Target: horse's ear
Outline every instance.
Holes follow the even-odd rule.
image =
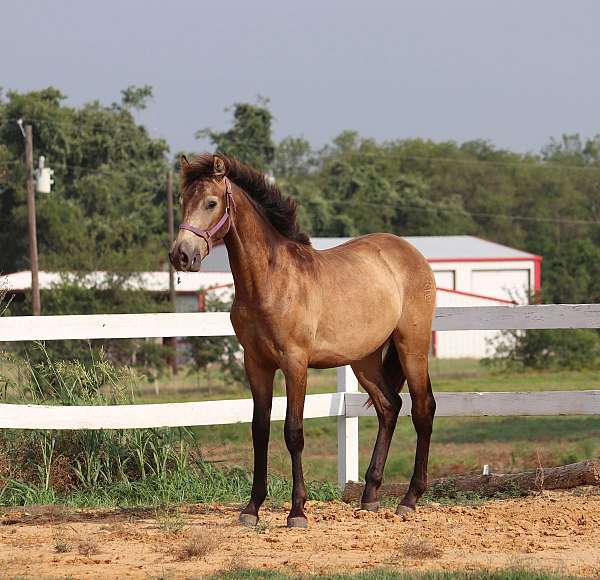
[[[216,179],[222,179],[226,174],[227,170],[225,162],[221,157],[217,155],[213,155],[213,173]]]
[[[187,159],[186,155],[182,154],[180,158],[180,164],[182,169],[184,170],[188,168],[189,168],[190,164],[188,159]]]

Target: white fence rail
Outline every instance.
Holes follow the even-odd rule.
[[[217,313],[179,313],[133,314],[5,317],[0,320],[0,341],[91,339],[171,337],[176,336],[230,336],[234,334],[227,312]],[[482,330],[572,328],[600,328],[600,304],[572,305],[497,306],[489,307],[451,307],[437,308],[432,330]]]
[[[193,426],[251,422],[253,401],[245,399],[186,403],[110,406],[52,406],[0,404],[0,428],[47,429],[102,429]],[[177,336],[230,336],[234,334],[228,313],[189,313],[183,314],[150,314],[14,317],[0,318],[0,341],[168,337]],[[600,415],[600,391],[556,391],[552,392],[533,392],[437,393],[437,416],[491,416]],[[437,308],[433,330],[484,330],[570,328],[600,328],[600,304],[584,305],[553,305]],[[367,396],[358,392],[357,380],[348,366],[338,369],[338,392],[306,396],[305,418],[338,417],[338,477],[340,484],[359,478],[358,451],[358,417],[375,415],[374,409],[365,407]],[[273,405],[272,420],[282,420],[285,416],[286,402],[284,397],[275,397]],[[404,393],[402,414],[410,414],[409,397]]]

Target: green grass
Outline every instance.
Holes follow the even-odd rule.
[[[184,469],[176,469],[162,476],[150,475],[136,481],[104,483],[60,492],[51,487],[47,488],[41,485],[30,485],[14,480],[4,482],[0,495],[0,505],[10,506],[14,505],[59,504],[74,508],[97,507],[166,506],[183,503],[245,503],[249,499],[252,481],[251,474],[241,469],[219,469],[206,465],[189,465]],[[291,483],[286,479],[272,475],[269,479],[269,502],[274,506],[291,499]],[[316,482],[308,481],[307,485],[308,499],[313,500],[328,501],[340,498],[340,492],[335,485],[326,482]]]
[[[431,358],[430,369],[434,392],[500,391],[581,390],[593,390],[600,389],[600,373],[586,370],[578,371],[551,371],[503,372],[484,366],[476,359],[439,359]],[[137,392],[137,402],[158,402],[206,400],[228,398],[247,398],[252,395],[245,384],[226,384],[217,373],[204,372],[187,374],[183,372],[175,377],[169,376],[158,380],[158,395],[156,395],[155,383],[141,383]],[[336,391],[336,369],[309,369],[308,394],[314,394]],[[275,383],[275,396],[284,396],[285,392],[283,377],[278,372]]]
[[[442,417],[435,419],[430,458],[430,476],[435,477],[452,474],[480,471],[483,464],[489,464],[494,471],[518,471],[537,467],[539,462],[546,466],[575,462],[600,455],[600,417],[589,416],[585,417],[489,417],[467,418]],[[206,459],[226,463],[232,462],[250,468],[252,464],[252,454],[250,425],[242,424],[194,428],[196,439]],[[337,422],[335,418],[305,420],[305,450],[303,455],[306,475],[311,479],[335,481],[337,454]],[[386,465],[386,480],[391,481],[407,480],[411,475],[414,458],[415,436],[410,417],[400,417]],[[272,422],[269,458],[270,472],[289,477],[290,469],[289,455],[284,443],[282,422]],[[361,477],[368,463],[377,431],[377,418],[360,418],[359,423]]]
[[[481,571],[477,572],[465,571],[448,572],[444,571],[423,573],[419,572],[405,572],[383,569],[377,569],[353,574],[327,574],[318,576],[324,580],[568,580],[577,578],[573,576],[522,569],[512,569],[496,571]],[[298,580],[306,578],[306,576],[287,574],[282,572],[253,569],[239,569],[215,575],[211,578],[226,580]]]

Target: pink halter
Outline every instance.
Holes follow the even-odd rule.
[[[189,231],[205,240],[208,247],[208,251],[207,256],[211,252],[213,242],[212,241],[215,235],[227,222],[231,220],[231,206],[236,206],[231,188],[231,184],[228,178],[224,176],[225,188],[225,212],[218,222],[210,228],[205,230],[202,230],[190,224],[182,223],[178,228]]]

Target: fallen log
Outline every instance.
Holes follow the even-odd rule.
[[[600,459],[584,461],[563,466],[546,468],[539,468],[534,471],[510,474],[471,475],[441,478],[430,481],[428,488],[430,494],[442,496],[451,496],[457,492],[475,492],[484,497],[489,497],[500,493],[515,492],[513,493],[559,489],[569,489],[580,486],[589,485],[600,486]],[[348,482],[343,490],[342,500],[348,503],[361,498],[365,483],[359,482]],[[403,497],[408,487],[408,483],[391,483],[382,485],[380,491],[380,497]]]

